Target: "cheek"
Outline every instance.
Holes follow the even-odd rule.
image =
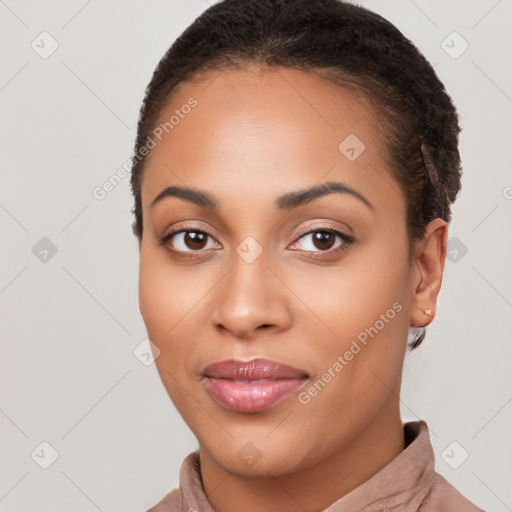
[[[337,268],[316,268],[307,273],[297,272],[290,286],[308,307],[309,311],[299,316],[300,330],[305,334],[303,352],[308,354],[317,379],[329,381],[325,388],[319,383],[321,398],[313,400],[319,408],[330,402],[355,409],[376,406],[399,384],[409,325],[407,298],[407,291],[404,285],[408,276],[408,263],[403,249],[394,250],[382,242],[359,252]],[[327,373],[330,368],[335,377]],[[375,251],[380,245],[380,252]]]
[[[155,340],[172,340],[176,327],[181,327],[179,323],[181,318],[191,311],[199,296],[200,287],[195,284],[199,276],[193,276],[186,272],[177,270],[168,260],[164,252],[150,247],[143,246],[141,250],[139,272],[139,299],[142,315],[149,334],[154,336]]]
[[[190,406],[183,391],[188,367],[190,344],[186,343],[194,334],[186,331],[188,318],[195,300],[190,281],[186,283],[181,274],[173,270],[171,265],[155,251],[143,248],[141,251],[139,273],[139,299],[141,311],[149,339],[157,346],[160,352],[154,361],[163,384],[174,405],[181,411],[187,411]]]
[[[165,368],[181,381],[197,371],[196,365],[201,349],[196,340],[204,339],[204,331],[209,312],[206,306],[208,294],[214,286],[216,279],[212,279],[212,272],[207,268],[201,269],[193,265],[180,267],[170,261],[164,251],[152,247],[148,246],[141,249],[139,273],[139,299],[141,311],[149,339],[160,349],[160,354],[156,361],[157,367]]]
[[[388,249],[388,255],[381,245],[379,253],[376,249],[369,247],[348,257],[336,267],[311,267],[306,271],[297,269],[289,274],[288,281],[296,296],[308,307],[310,314],[305,314],[304,322],[313,322],[318,330],[315,342],[318,342],[318,333],[327,345],[335,345],[354,338],[361,332],[378,322],[379,331],[389,332],[404,319],[405,315],[397,315],[397,309],[405,309],[405,283],[408,277],[407,260],[399,257],[400,251],[394,252]],[[385,329],[381,329],[380,315],[385,315]],[[400,304],[393,308],[394,303]]]
[[[181,282],[179,274],[173,272],[171,266],[163,260],[160,255],[148,250],[142,250],[140,259],[139,276],[139,299],[141,311],[149,339],[157,346],[160,352],[155,361],[158,370],[168,392],[172,393],[170,387],[174,387],[171,375],[180,380],[178,373],[183,370],[183,364],[186,359],[186,345],[185,340],[190,337],[183,330],[187,323],[184,319],[191,308],[188,298],[190,294],[190,283],[186,284]]]
[[[141,255],[139,273],[139,299],[141,311],[150,339],[155,342],[164,336],[167,331],[172,327],[175,308],[172,303],[173,296],[172,291],[168,277],[161,269],[160,265],[142,252]]]

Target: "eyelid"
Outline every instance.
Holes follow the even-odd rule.
[[[216,239],[220,238],[219,234],[214,229],[210,227],[206,228],[201,227],[200,224],[201,221],[184,221],[184,223],[179,223],[164,235],[160,239],[159,241],[168,240],[172,236],[180,233],[185,231],[201,232],[211,237]]]
[[[301,230],[294,236],[294,240],[302,238],[304,235],[309,234],[316,232],[323,231],[330,229],[334,230],[335,229],[330,227],[324,226],[319,226],[315,227],[307,228]]]

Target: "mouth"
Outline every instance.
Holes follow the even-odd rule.
[[[271,360],[259,358],[248,361],[242,361],[233,359],[217,362],[206,367],[202,373],[206,390],[217,403],[227,409],[239,412],[259,412],[267,409],[282,401],[301,387],[309,377],[306,371]]]

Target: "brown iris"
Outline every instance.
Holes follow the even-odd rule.
[[[208,236],[206,233],[195,231],[189,231],[184,233],[184,241],[185,245],[191,249],[198,250],[203,248],[206,244]]]
[[[324,231],[320,231],[312,233],[314,245],[320,250],[327,250],[331,248],[334,243],[335,235],[332,233]]]

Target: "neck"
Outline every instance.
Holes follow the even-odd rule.
[[[271,510],[279,510],[283,512],[321,511],[365,482],[399,455],[405,447],[403,425],[400,416],[398,401],[390,408],[384,408],[382,414],[376,416],[373,421],[357,434],[348,446],[344,446],[317,464],[288,475],[269,478],[250,478],[225,471],[212,460],[204,450],[200,449],[201,471],[205,492],[212,507],[217,512],[238,512],[242,507],[245,512],[261,512]]]

